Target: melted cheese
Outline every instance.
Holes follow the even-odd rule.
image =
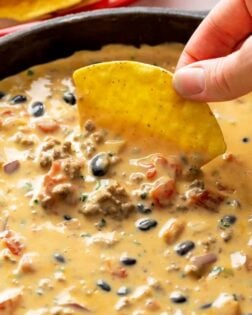
[[[139,314],[185,315],[222,314],[237,315],[252,312],[251,289],[252,229],[251,212],[252,166],[251,157],[252,151],[251,138],[252,96],[248,95],[235,101],[211,105],[223,131],[229,149],[225,156],[219,157],[204,168],[205,186],[212,185],[226,196],[216,212],[200,206],[178,207],[178,199],[162,208],[154,205],[151,199],[142,200],[139,196],[143,183],[148,191],[154,184],[153,180],[146,180],[146,168],[141,165],[141,159],[151,154],[161,153],[168,156],[165,147],[158,153],[156,144],[146,142],[140,147],[109,134],[105,134],[105,142],[97,143],[91,135],[80,134],[76,107],[66,103],[63,99],[64,92],[74,92],[71,77],[73,71],[82,66],[105,60],[131,59],[159,65],[173,71],[182,46],[174,44],[153,47],[144,46],[140,48],[112,45],[95,52],[79,52],[66,59],[35,67],[18,75],[0,81],[0,90],[7,94],[0,100],[0,162],[3,166],[0,173],[0,314],[77,314],[81,313],[102,314]],[[42,207],[39,198],[45,175],[49,170],[40,166],[42,146],[48,142],[48,136],[63,142],[72,142],[73,156],[84,164],[81,170],[84,178],[75,179],[75,194],[82,200],[68,206],[67,202],[59,202],[46,209]],[[131,202],[136,205],[142,203],[152,209],[152,213],[144,214],[133,211],[129,217],[119,221],[101,214],[89,217],[82,214],[81,210],[89,193],[100,189],[111,180],[119,182],[129,193]],[[93,176],[90,170],[90,157],[99,152],[111,152],[114,157],[109,175],[101,179]],[[137,220],[147,217],[156,220],[158,225],[147,231],[140,231],[136,226]],[[191,240],[196,246],[187,255],[179,256],[174,249],[177,244]],[[40,101],[44,104],[45,112],[42,117],[32,117],[31,112],[32,103]],[[200,274],[189,271],[193,264],[204,264],[200,256],[210,261]],[[38,128],[38,121],[45,125],[45,119],[58,126],[45,133]],[[237,221],[230,226],[220,227],[224,215],[235,216]],[[28,101],[13,106],[9,100],[16,95],[26,95]],[[10,173],[3,170],[5,165],[16,160],[20,163],[19,168]],[[119,260],[126,255],[137,260],[133,266],[123,265]],[[124,297],[120,297],[116,291],[125,286],[130,292]],[[187,299],[183,302],[174,303],[175,291]],[[14,246],[20,252],[16,255],[8,242],[14,238]],[[180,182],[178,190],[182,194],[185,189],[185,182]],[[105,281],[111,291],[102,289],[101,280]],[[161,167],[159,171],[162,179],[167,175]],[[13,236],[6,236],[7,231],[12,231]],[[7,288],[18,290],[6,292]],[[216,255],[204,257],[208,253]]]

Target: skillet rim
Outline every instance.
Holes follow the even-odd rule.
[[[131,44],[138,47],[141,43],[153,45],[163,42],[176,41],[181,42],[185,42],[207,14],[207,11],[188,11],[165,8],[132,7],[126,8],[104,9],[63,16],[40,22],[40,23],[0,38],[0,79],[17,73],[34,65],[45,63],[53,60],[69,56],[76,51],[85,49],[94,50],[101,48],[105,44],[114,43]],[[87,33],[77,32],[79,25],[89,29]],[[167,23],[170,28],[171,32],[163,30]],[[92,26],[97,26],[97,29],[100,33],[95,32]],[[88,39],[83,41],[86,45],[82,44],[82,37]],[[119,27],[123,28],[124,32],[120,32]],[[111,31],[111,41],[108,40],[110,33]],[[116,25],[118,29],[112,29]],[[123,26],[129,26],[124,29]]]

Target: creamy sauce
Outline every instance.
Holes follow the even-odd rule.
[[[72,72],[79,67],[101,61],[130,59],[159,65],[172,71],[183,46],[175,44],[154,47],[144,46],[140,48],[112,45],[95,52],[79,52],[66,59],[35,67],[0,82],[0,90],[3,94],[0,101],[0,314],[123,314],[150,314],[175,315],[226,314],[230,315],[249,314],[252,310],[252,219],[251,214],[252,198],[251,194],[252,184],[251,139],[252,96],[248,95],[232,102],[211,105],[223,131],[228,147],[227,153],[203,167],[204,178],[200,177],[199,170],[194,174],[197,182],[177,174],[177,168],[186,168],[181,157],[176,158],[167,156],[166,150],[157,152],[156,145],[143,142],[142,146],[138,147],[96,127],[94,132],[92,123],[86,126],[86,131],[80,133],[74,97],[74,89],[71,79]],[[109,192],[118,202],[107,216],[103,211],[106,207],[97,207],[98,201],[97,193],[107,192],[111,187]],[[107,156],[97,164],[105,174],[94,175],[92,169],[92,159],[102,151]],[[195,189],[201,192],[214,191],[213,196],[195,200]],[[169,187],[169,196],[158,189],[160,183],[174,183],[176,187]],[[144,231],[139,228],[139,220],[149,218],[152,226]],[[121,188],[125,188],[123,197],[115,195]],[[26,97],[23,101],[17,95]]]

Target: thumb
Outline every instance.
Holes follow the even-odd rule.
[[[188,99],[199,101],[221,101],[233,99],[252,91],[252,36],[250,36],[244,43],[239,50],[225,57],[197,62],[181,68],[175,72],[173,80],[173,85],[176,91],[182,96]]]

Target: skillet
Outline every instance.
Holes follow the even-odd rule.
[[[27,29],[22,30],[10,35],[0,38],[0,79],[19,72],[37,64],[45,63],[58,58],[66,57],[79,50],[96,50],[107,44],[112,43],[128,44],[137,46],[144,44],[155,45],[166,42],[178,42],[185,43],[205,16],[206,12],[194,12],[182,11],[160,8],[139,8],[127,8],[104,10],[100,10],[61,17],[42,22]]]

